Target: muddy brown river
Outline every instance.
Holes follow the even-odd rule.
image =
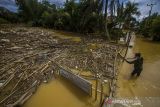
[[[133,69],[133,66],[126,63],[126,62],[122,65],[118,79],[118,82],[117,97],[122,97],[126,98],[131,97],[129,98],[138,97],[142,97],[140,98],[147,97],[160,97],[160,43],[155,43],[139,38],[137,39],[136,40],[136,44],[134,48],[135,49],[129,49],[127,56],[128,57],[132,57],[134,52],[141,52],[144,58],[144,68],[139,78],[130,78],[130,74]],[[24,107],[98,107],[98,106],[97,102],[94,102],[94,98],[92,98],[87,95],[86,94],[71,83],[62,78],[58,78],[60,79],[55,79],[50,82],[47,84],[42,84],[38,89],[34,95],[24,104]]]
[[[25,103],[24,107],[67,107],[97,107],[99,103],[94,101],[94,98],[92,98],[89,96],[84,92],[76,86],[69,81],[63,78],[58,78],[53,80],[47,84],[42,84],[34,95]]]
[[[120,72],[118,84],[119,87],[117,96],[126,97],[137,97],[135,96],[142,97],[160,97],[160,76],[160,43],[155,43],[145,40],[141,38],[137,38],[139,39],[136,39],[136,44],[134,49],[129,49],[127,57],[129,58],[132,57],[134,52],[141,52],[142,56],[144,57],[144,61],[143,70],[139,78],[130,78],[130,73],[131,73],[133,69],[133,65],[130,65],[125,62],[122,66],[122,68]]]

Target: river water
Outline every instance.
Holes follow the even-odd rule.
[[[128,52],[127,56],[128,58],[133,57],[134,53],[137,52],[141,52],[142,56],[143,56],[144,60],[143,70],[139,78],[130,78],[130,73],[131,73],[133,69],[133,65],[130,65],[125,62],[122,66],[119,77],[118,84],[119,87],[117,96],[129,97],[133,97],[137,96],[142,97],[160,97],[160,59],[160,43],[154,43],[150,41],[141,38],[137,38],[136,40],[136,44],[134,48],[135,49],[129,49]]]
[[[89,96],[84,92],[69,81],[61,77],[58,78],[46,84],[42,84],[38,89],[36,93],[24,104],[24,107],[97,107],[99,103],[94,101],[94,98],[93,98]]]
[[[130,74],[133,69],[133,65],[128,65],[130,64],[125,63],[122,65],[118,79],[118,82],[117,97],[131,97],[129,98],[136,97],[160,97],[160,45],[159,43],[155,43],[139,38],[136,40],[136,44],[134,49],[129,49],[127,56],[128,57],[132,57],[134,52],[141,52],[144,58],[144,68],[140,77],[138,78],[130,78]],[[98,103],[94,102],[94,99],[85,94],[85,93],[68,81],[62,78],[58,78],[60,79],[55,79],[50,82],[47,84],[43,84],[39,87],[37,91],[24,105],[24,107],[75,107],[98,107]]]

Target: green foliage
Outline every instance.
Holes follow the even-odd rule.
[[[0,18],[0,24],[5,24],[10,23],[8,21],[2,18]]]
[[[63,7],[59,8],[54,4],[50,4],[47,0],[42,0],[40,3],[39,0],[16,0],[16,4],[17,4],[19,8],[18,11],[18,21],[21,22],[26,23],[31,26],[40,26],[52,28],[57,29],[65,30],[73,32],[77,32],[86,34],[87,33],[95,33],[106,37],[109,39],[111,38],[116,39],[123,35],[120,28],[116,28],[117,25],[127,25],[124,27],[134,27],[136,21],[133,15],[139,15],[139,12],[137,6],[139,4],[128,2],[127,3],[127,4],[120,3],[119,0],[79,0],[79,2],[75,2],[75,0],[67,0]],[[124,5],[126,5],[126,8],[124,8]],[[110,14],[107,13],[109,12]]]
[[[136,19],[132,16],[135,15],[139,16],[140,14],[139,10],[138,12],[138,6],[137,8],[138,4],[139,3],[131,3],[130,1],[128,2],[127,3],[123,13],[123,17],[125,21],[124,22],[124,27],[128,29],[129,29],[133,28],[135,23],[136,23]]]
[[[40,4],[37,0],[16,0],[16,3],[19,7],[19,14],[22,18],[23,16],[24,21],[29,21],[34,19],[38,19],[36,18],[40,17],[41,14],[43,9]]]
[[[52,19],[52,14],[48,13],[50,12],[45,11],[43,12],[41,17],[42,21],[41,23],[43,24],[41,25],[45,27],[46,26],[52,27],[50,26],[53,24]]]
[[[19,16],[22,18],[23,22],[30,22],[34,25],[32,26],[45,26],[52,27],[50,26],[54,23],[53,22],[52,20],[51,22],[54,12],[56,12],[56,6],[53,4],[52,6],[48,1],[44,0],[42,2],[38,2],[38,0],[16,0],[16,3],[19,7]]]
[[[15,13],[10,12],[9,10],[2,7],[0,7],[0,14],[1,22],[6,22],[4,23],[9,22],[15,23],[19,21],[18,18],[17,14]]]
[[[153,38],[153,40],[160,41],[160,15],[158,16],[154,19],[153,20],[151,25],[150,34]]]
[[[160,27],[160,15],[157,14],[159,13],[155,13],[149,17],[144,18],[140,23],[139,32],[140,33],[143,35],[145,36],[143,37],[151,37],[153,40],[160,41],[160,29],[159,31]]]

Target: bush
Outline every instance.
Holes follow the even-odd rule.
[[[153,40],[160,41],[160,16],[158,16],[154,19],[153,19],[150,31],[150,35],[152,36]]]
[[[8,21],[2,18],[0,18],[0,24],[5,24],[10,23]]]

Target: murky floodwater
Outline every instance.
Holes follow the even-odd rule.
[[[42,84],[38,89],[36,93],[24,104],[24,107],[67,107],[96,107],[98,106],[98,102],[95,102],[93,98],[89,96],[84,92],[76,86],[69,81],[64,78],[60,77],[60,78],[55,79],[50,82],[46,84]]]
[[[119,88],[118,89],[117,97],[136,97],[134,96],[141,97],[160,97],[160,68],[160,44],[158,43],[154,43],[141,39],[137,39],[136,41],[136,45],[134,49],[135,50],[129,49],[127,57],[131,57],[133,56],[133,52],[137,52],[137,51],[141,52],[144,58],[144,69],[140,77],[136,79],[134,78],[131,79],[130,76],[131,71],[133,68],[133,66],[126,63],[123,64],[122,67],[121,71],[119,75],[118,84]],[[98,103],[94,101],[94,98],[89,96],[73,84],[66,80],[62,78],[58,78],[60,79],[55,79],[50,82],[47,84],[42,84],[38,89],[36,93],[25,103],[24,107],[75,107],[98,107]]]
[[[141,52],[143,57],[144,57],[144,63],[143,70],[139,78],[130,78],[130,73],[131,73],[133,69],[133,65],[130,65],[126,63],[123,64],[122,67],[119,77],[118,82],[119,89],[118,87],[118,92],[117,96],[120,97],[160,97],[160,43],[155,43],[141,38],[137,38],[136,40],[136,44],[134,48],[135,49],[129,49],[127,57],[132,57],[134,52]]]

